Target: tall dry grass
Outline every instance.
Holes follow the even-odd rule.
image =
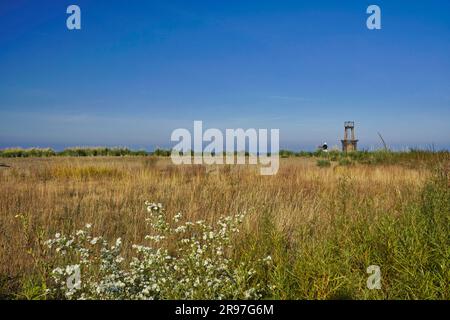
[[[379,247],[383,242],[383,231],[376,233],[370,228],[392,220],[390,227],[395,231],[395,223],[423,201],[423,191],[432,174],[431,170],[422,167],[417,169],[395,165],[364,165],[317,167],[315,159],[301,158],[282,159],[278,175],[262,177],[254,166],[220,166],[212,168],[199,165],[173,166],[168,158],[141,157],[123,158],[104,157],[70,158],[47,158],[4,159],[9,168],[0,168],[0,296],[32,298],[36,279],[46,278],[46,266],[42,262],[46,253],[41,243],[59,231],[70,232],[88,223],[92,223],[93,232],[111,238],[123,237],[129,243],[141,243],[145,234],[145,200],[163,202],[168,212],[184,212],[187,219],[214,221],[221,215],[248,212],[243,232],[236,243],[235,251],[236,259],[252,259],[259,253],[274,255],[274,271],[268,275],[259,275],[274,283],[276,288],[266,296],[274,298],[413,298],[422,297],[415,288],[408,290],[396,282],[395,270],[388,269],[393,280],[380,292],[368,292],[365,288],[365,268],[372,263],[386,263],[391,248],[382,248],[377,251],[387,255],[371,262],[371,243]],[[354,243],[354,236],[364,232],[374,239],[366,243]],[[430,297],[439,297],[442,282],[435,291],[430,291]],[[334,266],[327,266],[333,260]],[[363,233],[359,239],[365,239]]]

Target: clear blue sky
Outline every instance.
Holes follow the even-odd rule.
[[[337,146],[343,135],[343,121],[356,121],[356,132],[362,147],[379,147],[378,130],[393,147],[434,145],[439,148],[450,148],[450,1],[350,1],[248,1],[244,0],[208,1],[80,1],[25,1],[0,1],[0,147],[33,146],[61,148],[76,145],[117,145],[151,149],[156,146],[171,147],[170,136],[173,129],[181,127],[192,128],[193,120],[204,120],[204,127],[231,128],[280,128],[281,148],[310,149],[324,141]],[[70,32],[66,27],[66,7],[71,4],[80,5],[82,13],[82,30]],[[366,29],[366,7],[371,4],[380,5],[382,12],[382,29],[373,31]]]

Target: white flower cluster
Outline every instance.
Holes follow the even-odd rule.
[[[54,248],[57,253],[61,255],[77,261],[77,264],[71,264],[63,268],[58,267],[53,270],[52,274],[54,285],[47,291],[59,298],[61,294],[68,299],[74,299],[115,298],[115,293],[119,291],[125,285],[122,280],[126,274],[122,267],[122,263],[123,259],[120,255],[122,247],[122,242],[120,238],[117,239],[114,245],[110,246],[106,240],[101,237],[91,237],[90,232],[91,225],[87,224],[84,229],[78,230],[73,235],[67,236],[57,233],[54,238],[46,242],[49,248]],[[79,272],[78,278],[73,279],[73,285],[70,285],[71,277],[76,276],[75,271]]]
[[[208,225],[203,221],[181,223],[182,214],[178,213],[172,219],[168,219],[162,204],[145,202],[149,216],[147,220],[153,232],[145,238],[151,242],[147,245],[132,245],[137,254],[132,257],[129,263],[125,263],[121,255],[122,242],[120,238],[111,246],[101,237],[93,237],[90,233],[90,225],[70,236],[56,234],[54,239],[47,241],[48,247],[54,247],[57,252],[73,262],[66,267],[53,269],[54,286],[49,291],[55,297],[63,297],[69,299],[254,299],[260,298],[261,284],[257,283],[254,276],[256,272],[254,268],[243,263],[234,263],[230,257],[230,241],[233,234],[239,232],[238,227],[245,215],[239,215],[220,218],[215,226]],[[80,270],[81,281],[76,280],[76,285],[68,286],[67,278],[73,275],[74,266]],[[270,257],[258,261],[258,263],[267,263]]]

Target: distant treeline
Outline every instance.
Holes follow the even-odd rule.
[[[63,156],[83,157],[102,156],[145,156],[149,155],[162,156],[170,156],[170,150],[157,149],[153,152],[148,152],[144,150],[131,150],[127,148],[113,147],[114,148],[102,147],[94,147],[90,148],[77,147],[73,148],[67,148],[61,151],[56,151],[50,148],[31,148],[27,149],[19,148],[11,148],[0,150],[0,157],[6,157],[10,158],[21,157],[40,157]]]
[[[403,152],[396,152],[385,150],[369,151],[365,150],[346,153],[334,150],[327,152],[321,150],[313,151],[302,151],[296,152],[288,150],[279,150],[280,158],[307,157],[311,157],[322,158],[329,161],[336,161],[341,164],[364,163],[370,164],[383,163],[396,163],[406,161],[423,161],[443,159],[448,159],[450,155],[449,151],[438,151],[428,150],[413,149]],[[25,157],[45,157],[60,156],[83,157],[108,156],[154,156],[167,157],[171,155],[171,150],[165,149],[157,149],[151,152],[143,150],[132,150],[127,148],[117,147],[76,147],[72,148],[67,148],[61,151],[56,151],[50,148],[31,148],[27,149],[21,148],[11,148],[0,150],[0,157],[10,158]],[[245,155],[250,155],[246,151]],[[191,151],[191,155],[195,154]]]

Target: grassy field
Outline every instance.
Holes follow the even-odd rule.
[[[43,242],[59,232],[67,234],[81,228],[87,223],[92,223],[92,232],[113,240],[120,236],[123,241],[123,256],[127,262],[134,254],[131,244],[146,242],[146,200],[163,203],[170,217],[181,211],[187,221],[203,220],[208,224],[214,224],[221,216],[246,213],[239,232],[232,240],[232,248],[226,252],[233,264],[255,265],[254,272],[247,281],[261,285],[261,297],[276,299],[450,299],[450,213],[449,168],[450,158],[448,153],[428,153],[424,156],[413,154],[381,158],[377,156],[348,157],[330,156],[319,159],[313,155],[281,159],[280,171],[274,176],[261,176],[255,166],[173,166],[168,158],[144,156],[124,157],[87,157],[3,158],[0,162],[8,166],[0,167],[0,297],[13,299],[54,298],[44,290],[51,285],[50,273],[55,266],[70,262],[48,250]],[[379,265],[381,272],[381,290],[369,290],[366,285],[369,274],[365,271],[369,265]],[[271,256],[271,265],[261,267],[255,261]]]

